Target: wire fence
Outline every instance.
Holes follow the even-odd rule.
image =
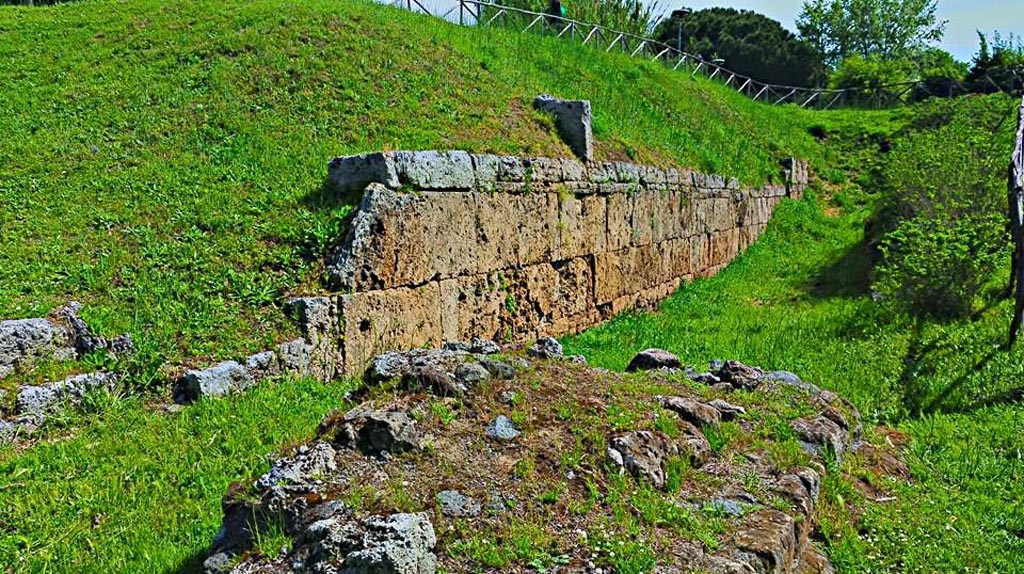
[[[1009,70],[997,80],[987,76],[972,82],[963,82],[950,78],[938,78],[863,88],[835,89],[789,86],[766,83],[731,71],[718,60],[709,60],[656,40],[564,17],[507,6],[483,0],[384,0],[384,2],[413,12],[426,14],[465,26],[512,28],[524,32],[543,33],[556,36],[570,42],[586,45],[608,52],[616,51],[661,62],[673,70],[702,75],[734,89],[752,99],[776,105],[791,104],[806,108],[826,109],[838,107],[891,107],[937,97],[948,98],[970,93],[999,91],[1019,95],[1024,89],[1024,77],[1015,70]]]

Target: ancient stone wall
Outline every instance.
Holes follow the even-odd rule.
[[[322,372],[357,375],[372,357],[385,350],[430,346],[478,337],[512,341],[577,332],[625,310],[652,305],[670,295],[681,283],[714,274],[756,240],[782,198],[800,194],[807,183],[806,163],[795,160],[784,161],[780,183],[750,189],[718,176],[624,163],[583,163],[574,159],[524,158],[428,151],[380,153],[338,158],[329,165],[329,184],[342,194],[366,190],[346,238],[328,258],[328,274],[337,296],[302,300],[302,322]]]

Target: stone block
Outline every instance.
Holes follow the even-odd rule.
[[[328,165],[328,184],[335,192],[343,194],[360,193],[371,183],[379,183],[392,188],[397,188],[400,184],[393,159],[390,154],[377,153],[340,157],[333,158]]]
[[[577,196],[568,194],[556,194],[558,208],[557,239],[554,258],[562,260],[605,251],[606,245],[607,197],[596,195]]]
[[[402,287],[343,295],[340,299],[343,338],[342,347],[346,375],[360,374],[378,353],[390,350],[402,350],[420,347],[439,347],[442,343],[440,313],[440,293],[438,283],[432,282],[415,288]]]
[[[715,233],[711,235],[711,266],[723,266],[733,259],[739,252],[739,230],[735,228]]]
[[[691,272],[696,276],[707,276],[703,274],[712,265],[711,260],[710,242],[709,235],[702,233],[690,237],[691,255],[690,261],[691,263]]]
[[[648,245],[654,241],[655,234],[661,234],[661,229],[666,218],[671,217],[666,211],[667,203],[666,198],[659,194],[642,190],[630,196],[632,205],[631,228],[631,245],[636,246]]]
[[[534,101],[534,107],[539,110],[554,114],[556,127],[561,137],[577,156],[584,161],[592,161],[594,157],[594,140],[592,132],[592,115],[590,102],[586,100],[561,100],[548,95],[540,95]]]
[[[407,151],[393,152],[391,155],[399,185],[410,185],[417,190],[461,190],[468,191],[474,187],[476,180],[472,158],[465,151],[454,151],[440,152],[432,151]]]
[[[475,337],[484,338],[497,338],[501,336],[501,315],[506,295],[503,285],[503,275],[499,273],[489,273],[449,279],[439,282],[439,289],[441,338],[445,340],[469,340]]]
[[[479,191],[488,192],[493,191],[496,185],[499,181],[499,172],[501,160],[499,156],[488,154],[472,154],[470,155],[475,175],[475,189]]]
[[[557,159],[541,157],[535,157],[533,158],[525,158],[524,163],[526,171],[525,176],[526,181],[539,185],[563,183],[563,166],[561,160]]]
[[[632,236],[633,230],[632,225],[633,207],[631,197],[625,194],[614,193],[607,196],[606,204],[607,216],[606,233],[607,231],[606,246],[607,251],[617,251],[632,245]]]

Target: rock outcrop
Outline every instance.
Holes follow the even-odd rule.
[[[436,569],[461,574],[487,568],[477,561],[508,532],[528,532],[531,540],[544,540],[546,552],[559,556],[566,572],[591,573],[613,569],[608,557],[594,554],[585,535],[615,536],[620,524],[641,541],[663,521],[716,525],[714,544],[689,539],[666,527],[647,540],[668,546],[657,557],[656,572],[717,572],[786,574],[833,571],[813,537],[823,471],[831,451],[799,447],[805,442],[847,452],[858,445],[859,414],[836,394],[771,380],[756,382],[759,369],[731,361],[711,366],[724,387],[695,394],[687,372],[678,368],[656,369],[627,377],[590,368],[567,359],[513,351],[514,357],[490,357],[468,351],[472,345],[449,344],[443,349],[388,353],[373,361],[366,389],[356,393],[366,404],[326,416],[314,442],[288,450],[262,477],[232,487],[223,501],[224,518],[205,565],[207,572],[284,574],[359,573],[432,574]],[[372,389],[385,381],[402,381],[426,368],[450,377],[484,361],[522,363],[506,377],[492,377],[453,396],[436,385],[387,387],[394,392]],[[780,416],[795,412],[816,414],[788,420],[796,435],[776,433]],[[644,394],[642,376],[673,393],[664,397]],[[521,563],[510,553],[503,570],[520,571],[537,565]],[[265,546],[268,530],[284,536],[283,548]],[[787,448],[770,449],[770,442],[789,440]],[[771,452],[787,453],[782,467]],[[828,429],[829,433],[816,433],[814,424]],[[523,425],[511,423],[510,410]],[[734,393],[734,384],[747,392]]]

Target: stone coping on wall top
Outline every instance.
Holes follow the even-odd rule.
[[[493,190],[497,184],[516,183],[556,184],[582,182],[651,185],[688,186],[705,190],[739,191],[740,185],[738,179],[706,174],[686,169],[662,168],[625,162],[582,162],[572,158],[518,157],[468,153],[464,151],[439,151],[430,150],[380,152],[333,158],[328,167],[328,184],[337,191],[343,193],[360,193],[371,183],[379,183],[396,190],[406,187],[422,191],[448,191]],[[806,184],[806,167],[802,161],[787,159],[781,173],[787,183]]]

